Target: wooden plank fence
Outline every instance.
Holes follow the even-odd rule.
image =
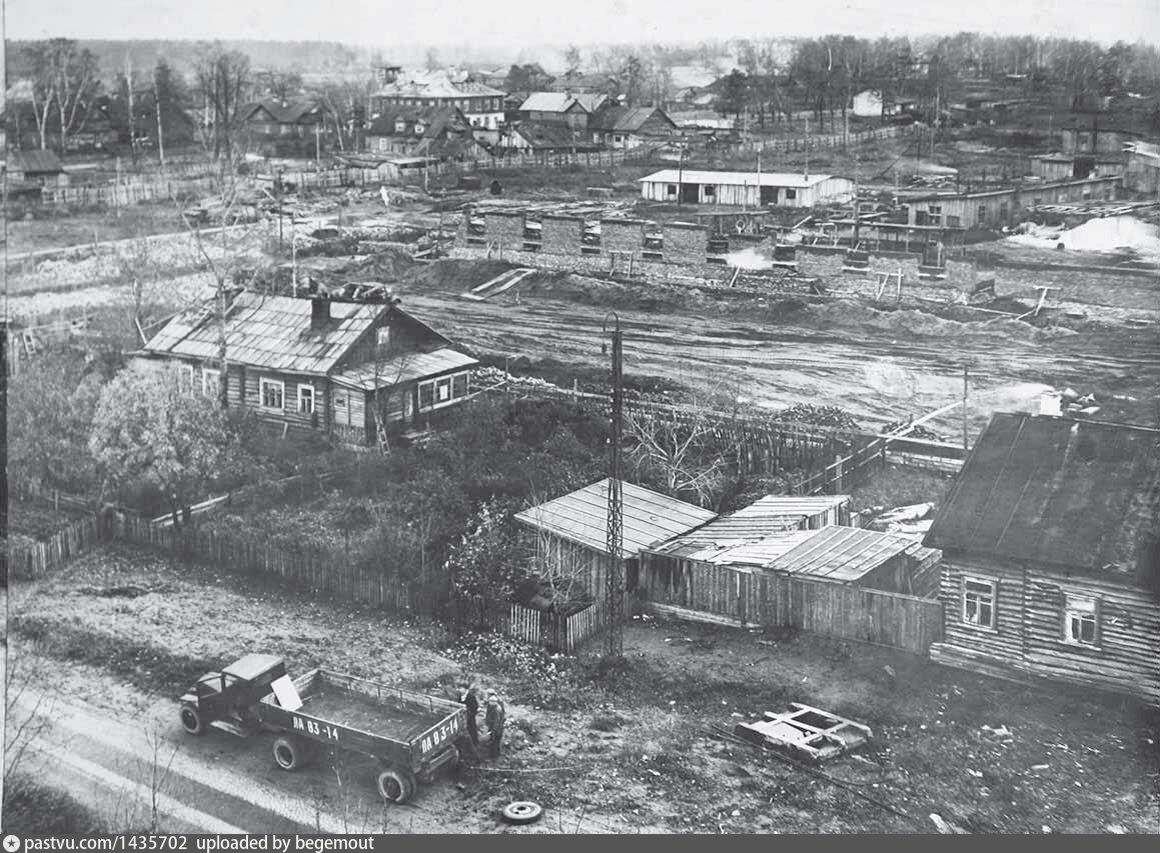
[[[118,183],[42,188],[40,199],[42,204],[59,206],[72,205],[86,206],[100,204],[116,207],[129,206],[143,201],[172,200],[201,196],[217,192],[222,183],[215,177],[198,178],[173,180],[160,178],[153,180],[141,178],[128,183]]]
[[[942,639],[943,612],[940,600],[818,580],[797,578],[780,573],[685,561],[678,570],[645,559],[639,571],[637,591],[647,607],[695,618],[697,614],[706,614],[713,621],[749,626],[774,627],[785,626],[820,635],[888,646],[925,655],[931,644]]]
[[[73,558],[89,550],[104,541],[106,537],[101,519],[95,514],[67,525],[49,537],[30,544],[18,544],[11,548],[7,556],[7,572],[12,578],[26,580],[44,577]]]
[[[563,616],[550,611],[541,610],[510,602],[494,601],[478,596],[456,598],[452,611],[454,620],[462,627],[490,630],[518,640],[543,647],[553,652],[572,654],[586,642],[603,630],[607,623],[606,609],[601,602],[594,603],[575,613]]]
[[[841,147],[850,144],[858,144],[869,141],[895,138],[915,133],[914,126],[891,125],[885,127],[847,133],[813,134],[807,137],[798,137],[782,139],[757,139],[744,141],[737,146],[741,152],[776,152],[783,153]]]

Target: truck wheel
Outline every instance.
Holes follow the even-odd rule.
[[[183,727],[187,733],[194,735],[201,735],[205,733],[206,727],[205,722],[197,708],[190,706],[183,706],[180,711],[180,719]]]
[[[288,737],[278,737],[274,742],[272,750],[275,761],[281,768],[287,771],[294,771],[303,767],[307,762],[309,756],[306,744],[294,738]]]
[[[384,800],[397,804],[404,804],[411,799],[415,791],[415,781],[411,774],[391,768],[381,770],[377,778],[377,788]]]
[[[503,809],[502,814],[505,821],[509,823],[518,825],[534,823],[542,816],[542,807],[537,803],[529,801],[517,801],[509,804]]]

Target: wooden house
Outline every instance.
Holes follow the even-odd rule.
[[[469,394],[470,372],[478,362],[440,334],[392,302],[337,301],[320,295],[304,298],[269,295],[243,291],[232,297],[225,314],[226,404],[251,407],[263,420],[291,428],[319,431],[349,445],[372,445],[389,431],[424,427],[432,414],[458,403]],[[174,317],[135,354],[148,362],[181,363],[191,389],[217,394],[222,379],[219,355],[221,324],[212,305]]]
[[[533,92],[520,104],[518,112],[520,119],[539,125],[558,124],[585,134],[588,130],[592,115],[610,100],[606,95],[563,92]]]
[[[1118,175],[1049,182],[1028,182],[1005,188],[974,192],[934,194],[912,197],[905,200],[908,212],[907,224],[911,226],[931,226],[951,228],[996,227],[1015,224],[1024,218],[1028,209],[1041,204],[1058,204],[1115,199],[1122,179]]]
[[[69,185],[69,176],[56,153],[50,150],[9,151],[6,160],[6,176],[11,181],[30,184],[42,187],[63,187]]]
[[[606,104],[589,119],[588,126],[593,141],[614,149],[625,149],[634,148],[652,141],[661,141],[679,133],[677,125],[662,109],[655,107],[629,107]]]
[[[930,650],[934,661],[989,674],[1024,679],[1039,677],[1132,694],[1160,704],[1160,470],[1160,431],[1058,417],[1000,413],[994,416],[968,456],[924,542],[944,551],[941,585],[946,638]]]
[[[535,559],[537,567],[577,578],[591,596],[603,596],[607,556],[608,499],[609,479],[605,479],[573,492],[522,511],[515,516],[516,520],[535,535]],[[628,589],[635,581],[638,554],[642,550],[690,530],[714,518],[713,512],[630,483],[622,482],[622,552],[625,559],[624,570]]]
[[[471,123],[459,108],[443,106],[425,107],[387,105],[381,114],[375,116],[365,134],[367,152],[378,154],[396,154],[417,155],[420,148],[442,147],[455,141],[467,141],[474,144]]]

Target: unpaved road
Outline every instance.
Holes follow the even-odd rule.
[[[946,321],[917,311],[877,312],[857,303],[811,307],[786,321],[762,317],[714,316],[711,304],[703,317],[673,312],[617,311],[624,332],[625,373],[668,378],[701,395],[735,386],[738,399],[760,408],[781,408],[804,402],[841,406],[869,427],[923,414],[962,398],[962,365],[968,365],[971,434],[977,434],[995,410],[1037,409],[1039,395],[1050,386],[1092,393],[1107,406],[1114,394],[1138,399],[1119,403],[1129,420],[1152,424],[1160,385],[1160,337],[1152,330],[1109,329],[1087,332],[1036,328],[1004,319],[987,324]],[[486,355],[554,359],[565,364],[605,367],[609,358],[601,353],[605,309],[546,297],[505,295],[481,303],[429,290],[403,292],[403,306],[458,341]],[[951,434],[961,431],[961,413],[954,412],[930,426]]]

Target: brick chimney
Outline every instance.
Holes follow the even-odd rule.
[[[320,330],[326,326],[331,318],[330,311],[330,300],[324,295],[315,293],[310,297],[311,305],[311,313],[310,328],[314,331]]]

